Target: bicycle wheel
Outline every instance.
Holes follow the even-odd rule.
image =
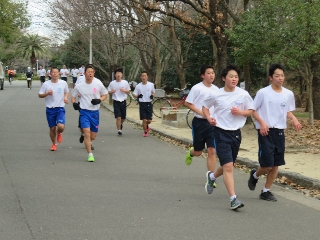
[[[126,106],[128,107],[131,103],[132,99],[130,95],[128,93],[126,101]]]
[[[192,122],[194,115],[193,116],[193,111],[190,109],[189,109],[186,115],[186,122],[190,129],[192,129]]]
[[[171,107],[171,105],[169,101],[165,98],[159,98],[152,103],[153,105],[153,113],[156,117],[161,118],[161,109],[163,109]]]

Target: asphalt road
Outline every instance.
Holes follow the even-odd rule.
[[[94,145],[95,163],[87,163],[87,154],[83,145],[79,143],[78,112],[74,111],[71,104],[66,106],[67,120],[63,143],[59,144],[56,152],[49,151],[51,144],[45,114],[44,99],[38,99],[39,83],[34,82],[32,91],[26,88],[26,82],[14,81],[12,87],[6,82],[5,88],[0,93],[0,239],[26,240],[31,239],[127,239],[297,239],[319,239],[320,201],[275,185],[272,190],[279,201],[269,202],[258,199],[259,193],[264,181],[260,179],[256,191],[250,191],[246,186],[249,173],[235,169],[235,184],[238,197],[245,203],[245,207],[235,211],[230,210],[229,197],[223,183],[222,179],[218,179],[218,186],[210,196],[204,190],[206,167],[204,158],[196,158],[190,167],[184,164],[185,150],[162,141],[153,135],[146,138],[141,137],[142,131],[133,125],[125,123],[123,137],[117,136],[113,115],[105,109],[100,110],[100,129]]]

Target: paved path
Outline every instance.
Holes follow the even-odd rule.
[[[246,186],[248,174],[239,170],[235,170],[235,179],[238,196],[244,201],[245,207],[235,212],[230,209],[227,192],[220,178],[217,187],[212,195],[206,194],[204,189],[205,175],[205,165],[203,161],[196,161],[188,168],[183,162],[185,151],[153,136],[146,138],[141,137],[141,130],[130,124],[125,124],[123,138],[116,135],[114,118],[110,112],[104,109],[101,110],[101,126],[97,139],[94,144],[95,163],[86,162],[87,155],[83,145],[78,142],[79,134],[77,127],[78,114],[70,104],[66,106],[67,116],[67,124],[63,143],[59,144],[57,153],[49,151],[50,146],[49,133],[45,117],[44,100],[37,97],[39,84],[35,83],[32,90],[26,89],[26,83],[14,81],[12,86],[6,86],[4,91],[0,92],[0,239],[26,240],[31,239],[64,239],[149,239],[309,239],[318,239],[320,232],[318,225],[320,209],[318,200],[305,197],[291,190],[275,186],[273,192],[278,198],[278,202],[265,202],[258,198],[259,190],[252,192]],[[264,181],[259,181],[257,189],[261,189]]]

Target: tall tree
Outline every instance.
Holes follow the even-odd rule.
[[[32,68],[35,68],[36,64],[37,56],[40,56],[47,52],[46,51],[48,46],[48,39],[44,37],[42,37],[36,34],[27,34],[26,36],[22,36],[20,40],[18,42],[18,46],[21,50],[22,56],[28,58],[29,56]]]

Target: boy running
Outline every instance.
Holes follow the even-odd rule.
[[[193,147],[190,148],[185,158],[186,165],[190,165],[194,156],[200,156],[206,144],[207,146],[208,157],[207,158],[207,167],[208,171],[206,174],[207,181],[205,185],[205,189],[208,194],[211,194],[215,185],[215,181],[213,179],[213,173],[215,169],[216,163],[216,153],[214,147],[214,127],[207,120],[203,114],[202,109],[203,101],[209,97],[210,93],[214,94],[215,91],[219,90],[219,88],[212,84],[215,78],[215,73],[213,67],[204,65],[200,69],[200,74],[202,81],[192,87],[185,102],[185,106],[192,110],[194,113],[194,117],[192,123]]]
[[[95,140],[98,132],[99,124],[99,113],[100,103],[106,99],[107,95],[107,91],[102,82],[94,78],[95,71],[94,66],[90,64],[86,66],[84,76],[85,74],[85,81],[80,84],[76,85],[72,92],[72,96],[71,100],[73,104],[74,109],[80,111],[80,128],[82,129],[84,136],[84,141],[86,149],[88,153],[88,162],[94,162],[94,157],[92,153],[91,144],[93,140]],[[79,103],[76,103],[76,99],[80,94]]]
[[[64,107],[67,102],[68,104],[68,97],[69,91],[68,86],[66,82],[59,79],[59,72],[58,68],[53,67],[51,71],[52,79],[43,83],[40,89],[38,94],[39,98],[45,98],[46,110],[47,121],[50,129],[50,137],[52,142],[51,151],[57,151],[57,146],[56,142],[61,143],[63,139],[62,134],[64,130],[65,126],[65,109]]]
[[[151,103],[155,93],[154,83],[148,82],[148,76],[146,71],[142,71],[140,77],[142,82],[137,85],[133,93],[135,97],[139,99],[139,106],[140,120],[142,120],[142,124],[144,133],[143,132],[143,137],[147,137],[150,130],[149,124],[152,122],[152,113],[153,115],[152,107],[153,107],[152,103]]]
[[[256,128],[258,131],[258,136],[259,150],[258,154],[260,166],[258,170],[254,169],[251,170],[248,182],[248,186],[251,191],[255,190],[256,184],[261,175],[267,174],[266,183],[260,195],[260,199],[271,201],[277,201],[276,197],[270,192],[272,184],[278,174],[278,167],[285,164],[284,156],[285,148],[285,139],[284,130],[287,126],[286,122],[287,118],[292,120],[292,126],[297,131],[301,130],[301,125],[291,111],[295,110],[295,101],[293,92],[283,87],[282,86],[285,79],[284,68],[279,64],[272,64],[269,69],[269,80],[271,81],[271,85],[259,90],[254,99],[254,106],[252,115],[256,120]]]
[[[108,87],[108,93],[112,95],[114,111],[114,115],[116,119],[116,125],[118,132],[118,136],[122,136],[123,122],[125,121],[126,117],[126,103],[127,95],[130,91],[130,87],[127,81],[126,80],[122,80],[123,74],[123,68],[119,68],[114,71],[115,80],[110,83]]]
[[[241,133],[240,129],[244,126],[247,117],[251,115],[253,106],[253,101],[248,92],[238,87],[237,86],[239,80],[240,70],[237,66],[229,65],[221,72],[222,79],[225,83],[224,87],[210,95],[210,97],[204,101],[203,112],[206,118],[211,125],[215,126],[214,134],[215,148],[219,159],[220,165],[214,173],[211,180],[215,181],[219,176],[223,175],[223,179],[228,192],[230,196],[231,207],[232,211],[245,205],[238,199],[234,189],[234,184],[233,169],[238,153],[241,141]],[[214,118],[210,116],[209,108],[214,107]]]

